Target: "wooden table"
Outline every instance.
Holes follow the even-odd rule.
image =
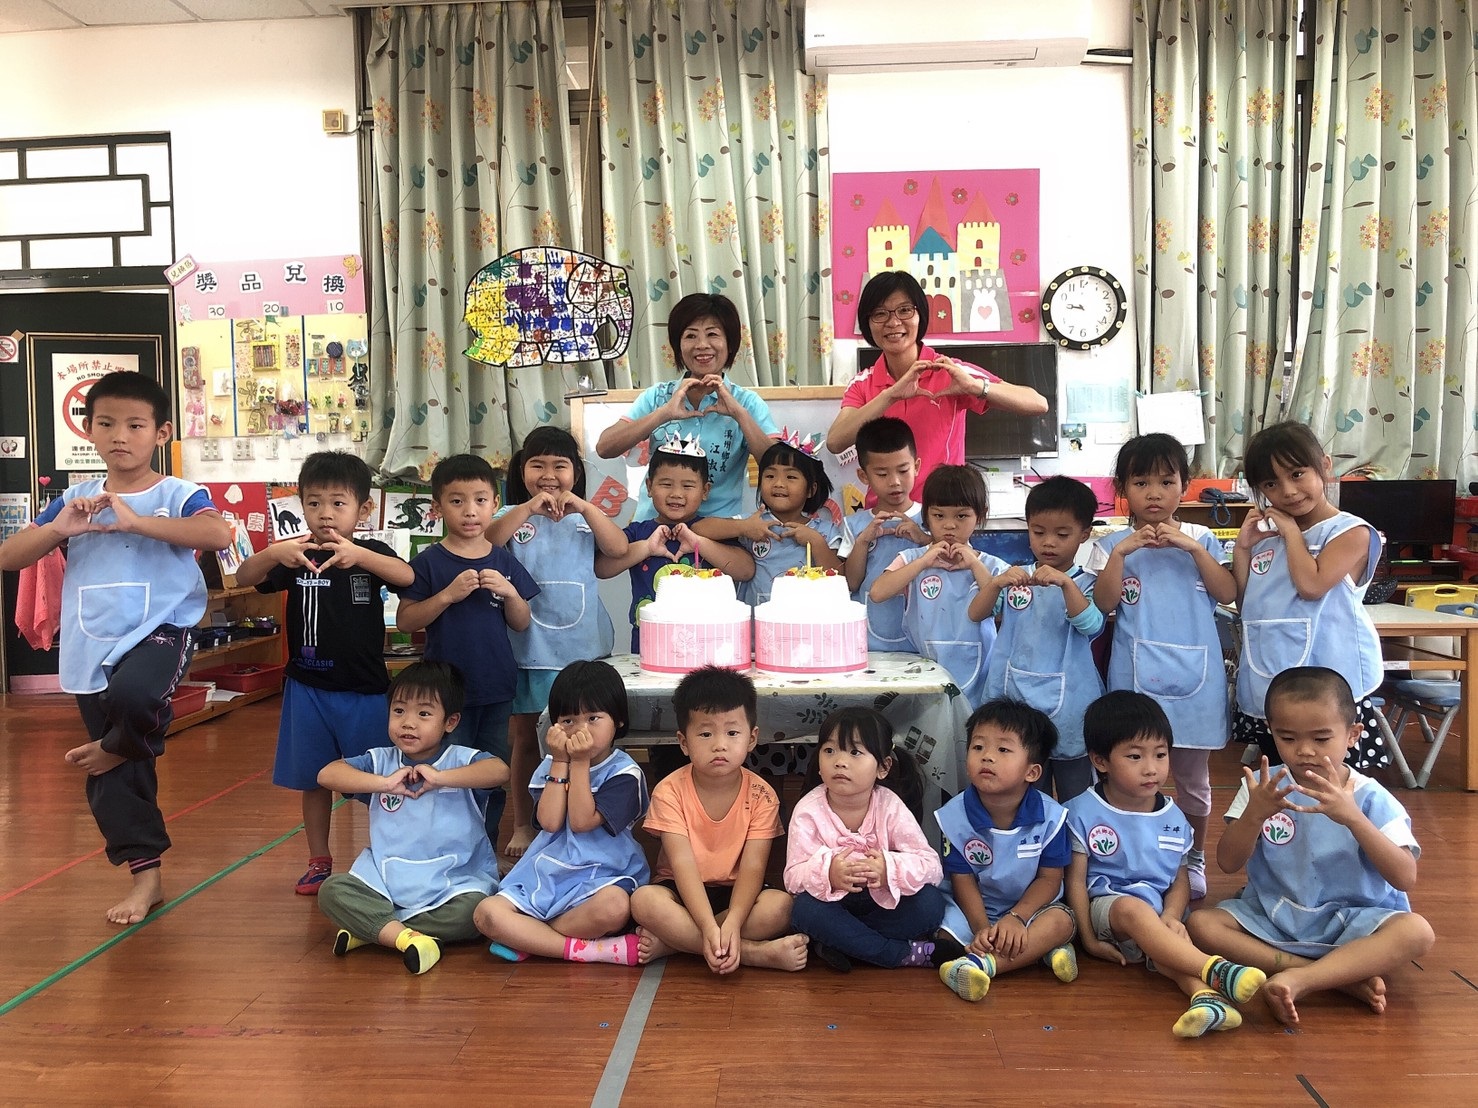
[[[1478,620],[1459,615],[1387,603],[1365,607],[1381,637],[1386,669],[1418,673],[1422,671],[1458,671],[1462,702],[1458,717],[1451,732],[1461,743],[1463,764],[1462,777],[1466,790],[1478,792],[1478,712],[1473,709],[1473,668],[1478,665]],[[1451,637],[1457,640],[1458,648],[1455,654],[1398,641],[1413,638]]]

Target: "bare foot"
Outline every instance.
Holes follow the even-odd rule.
[[[1291,1025],[1296,1025],[1300,1022],[1294,1002],[1301,993],[1297,986],[1297,979],[1289,981],[1293,971],[1286,971],[1268,978],[1264,984],[1261,991],[1268,1006],[1272,1013],[1280,1022]]]
[[[1368,1005],[1374,1014],[1383,1014],[1387,1005],[1386,984],[1381,976],[1373,976],[1364,980],[1339,987],[1339,991],[1357,999]]]
[[[104,751],[99,741],[93,741],[68,751],[64,756],[65,762],[86,770],[89,775],[94,776],[102,775],[122,764],[127,759]]]
[[[502,853],[511,858],[518,858],[524,855],[534,840],[536,834],[531,825],[516,825],[513,829],[509,842],[505,846]]]
[[[108,910],[106,917],[108,922],[121,926],[128,926],[141,922],[155,906],[163,902],[161,869],[157,867],[133,874],[133,888],[127,897]]]
[[[638,953],[637,962],[642,965],[677,952],[675,948],[668,945],[654,933],[642,927],[638,927],[636,931],[638,939]]]
[[[794,934],[767,941],[741,940],[741,963],[747,966],[773,969],[794,972],[805,968],[807,960],[808,940],[805,935]]]

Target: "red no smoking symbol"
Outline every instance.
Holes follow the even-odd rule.
[[[6,363],[18,360],[19,347],[17,342],[12,336],[0,335],[0,363]]]

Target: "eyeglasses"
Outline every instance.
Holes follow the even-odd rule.
[[[911,304],[906,304],[893,309],[879,309],[872,312],[868,317],[871,323],[880,325],[888,322],[890,318],[896,318],[900,322],[908,322],[917,316],[917,308]]]

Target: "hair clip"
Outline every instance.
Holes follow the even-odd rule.
[[[783,442],[802,453],[813,458],[818,458],[822,441],[822,434],[818,432],[802,436],[798,429],[793,431],[783,427],[778,441]]]
[[[674,433],[669,434],[666,442],[659,444],[657,451],[699,458],[706,457],[706,453],[695,433],[684,437]]]

